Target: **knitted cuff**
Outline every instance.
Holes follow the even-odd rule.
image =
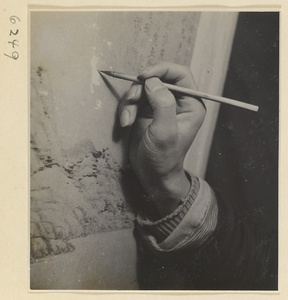
[[[199,179],[195,176],[189,172],[185,172],[187,177],[191,183],[188,195],[183,199],[182,198],[180,204],[174,212],[168,215],[161,219],[154,222],[137,218],[138,225],[147,233],[155,237],[158,243],[164,241],[173,231],[180,223],[186,214],[189,210],[196,198],[198,194],[200,187]]]

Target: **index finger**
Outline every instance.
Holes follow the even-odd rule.
[[[172,63],[171,62],[161,61],[143,70],[138,77],[139,79],[144,81],[148,78],[152,77],[156,77],[160,78],[163,82],[174,84],[188,88],[197,89],[197,86],[190,69],[186,66]]]

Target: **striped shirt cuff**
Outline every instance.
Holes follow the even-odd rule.
[[[209,238],[216,228],[218,219],[218,209],[217,200],[213,191],[206,181],[191,174],[187,174],[188,178],[190,178],[191,185],[189,193],[180,206],[171,214],[160,220],[153,222],[146,219],[142,216],[138,215],[136,221],[136,227],[146,244],[155,255],[174,255],[188,248],[195,248],[200,246]]]
[[[199,179],[195,176],[187,172],[186,171],[186,175],[190,182],[190,188],[187,196],[183,199],[181,199],[180,204],[174,212],[168,215],[161,219],[154,222],[138,217],[137,220],[138,225],[148,234],[153,235],[156,239],[158,243],[159,243],[166,239],[174,230],[178,226],[189,210],[197,197],[200,186]]]

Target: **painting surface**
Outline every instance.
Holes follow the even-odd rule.
[[[30,127],[31,141],[31,201],[30,205],[31,235],[31,263],[42,262],[44,257],[75,251],[76,245],[74,239],[86,237],[90,235],[126,229],[132,229],[135,212],[132,202],[134,197],[129,186],[129,165],[126,158],[129,133],[129,129],[122,129],[117,118],[117,105],[131,83],[111,78],[102,78],[97,70],[114,70],[136,75],[145,67],[161,60],[168,60],[176,63],[190,65],[200,13],[186,12],[31,12],[31,87],[30,91],[31,99],[30,109],[31,117]]]

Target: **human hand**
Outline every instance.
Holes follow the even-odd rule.
[[[173,95],[163,84],[160,79],[164,82],[189,88],[195,89],[196,85],[192,75],[190,69],[185,66],[174,64],[167,62],[159,62],[143,71],[138,77],[140,80],[145,82],[144,85],[133,83],[129,90],[119,105],[120,122],[123,127],[133,125],[131,133],[129,149],[129,158],[133,169],[141,183],[155,205],[161,217],[165,216],[175,210],[179,203],[180,199],[186,196],[190,187],[190,183],[185,174],[183,167],[184,158],[203,122],[206,112],[205,107],[201,100],[188,96],[177,94]]]

